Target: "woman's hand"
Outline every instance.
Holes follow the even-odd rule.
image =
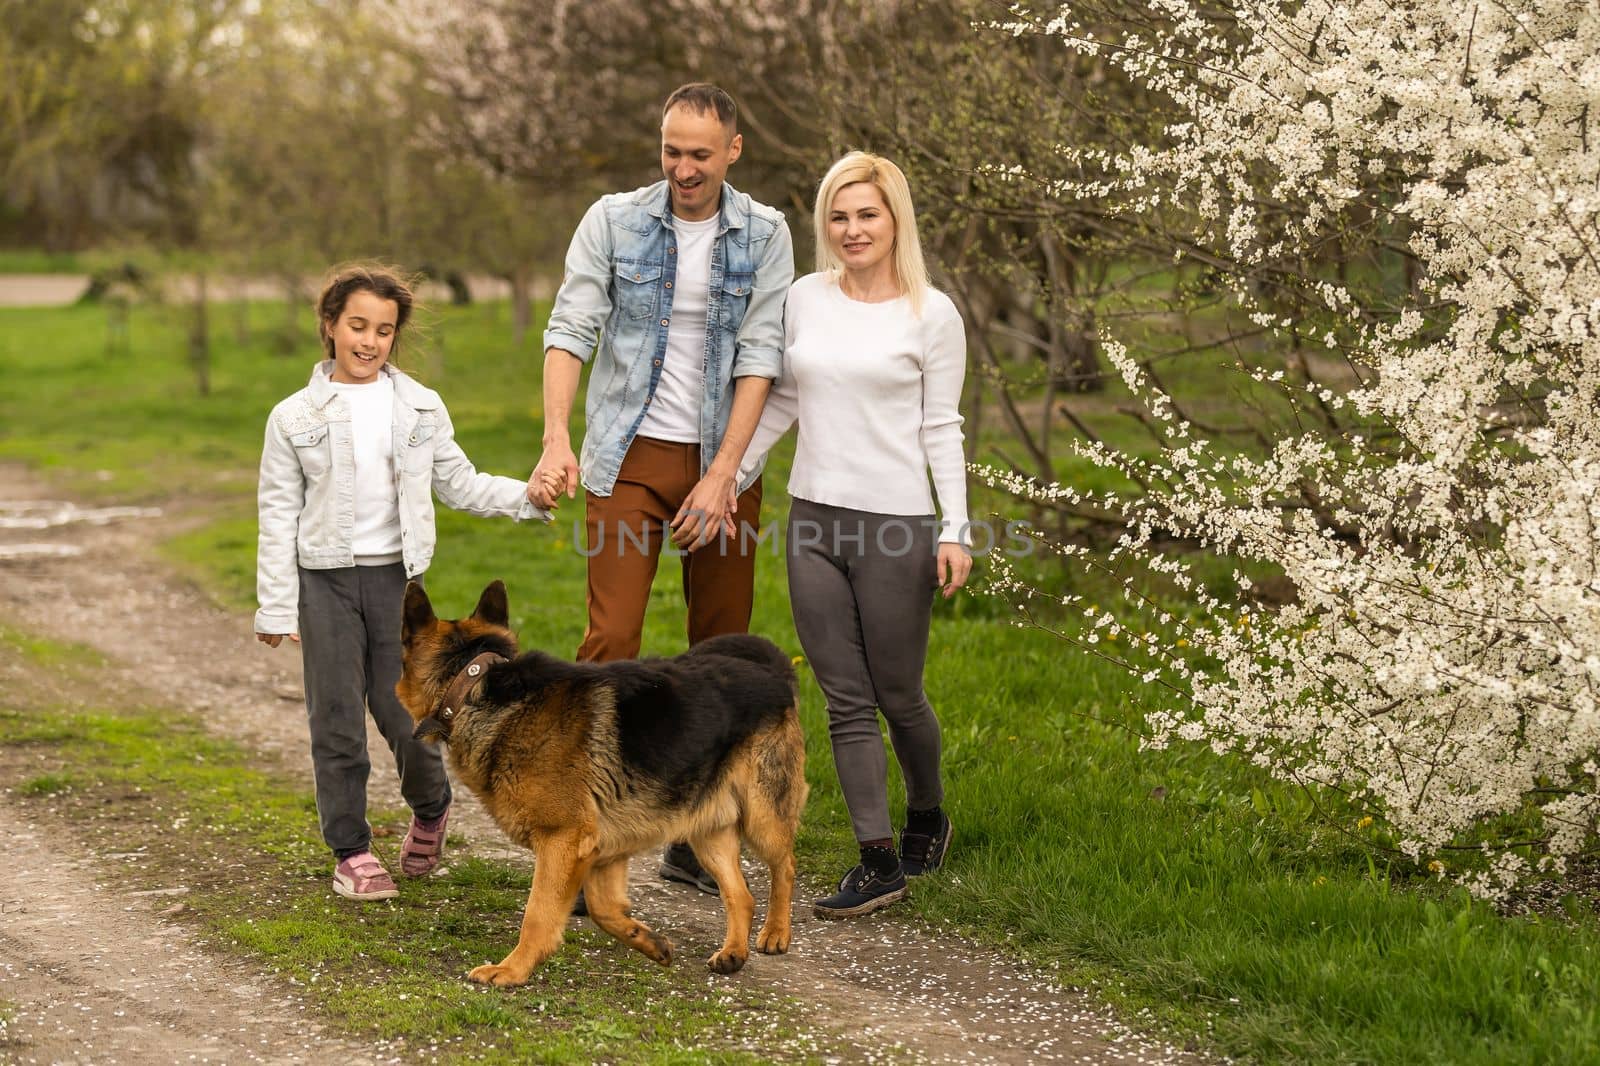
[[[964,586],[972,568],[972,558],[969,550],[961,545],[953,542],[941,542],[938,547],[937,566],[937,575],[944,597],[948,599],[959,589]]]
[[[693,488],[670,523],[670,536],[675,546],[682,551],[695,551],[713,542],[719,534],[731,538],[737,537],[738,531],[734,521],[738,505],[737,483],[733,475],[722,473],[714,466]]]
[[[267,634],[258,632],[256,635],[257,640],[273,648],[278,647],[283,638],[284,634]],[[288,634],[291,641],[295,643],[300,643],[300,638],[297,632]]]

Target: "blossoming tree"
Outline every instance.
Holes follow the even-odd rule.
[[[1012,179],[1046,182],[1063,198],[1115,199],[1125,210],[1188,218],[1191,241],[1174,252],[1221,265],[1242,307],[1271,329],[1299,328],[1263,299],[1250,274],[1344,228],[1376,221],[1399,233],[1415,263],[1414,283],[1393,307],[1372,308],[1350,284],[1305,276],[1302,288],[1322,306],[1321,345],[1355,369],[1342,385],[1300,381],[1268,368],[1257,379],[1337,418],[1277,434],[1265,451],[1247,455],[1205,439],[1140,372],[1135,357],[1108,335],[1105,348],[1131,387],[1144,395],[1166,446],[1144,457],[1086,444],[1093,460],[1133,476],[1149,491],[1086,502],[1119,509],[1128,525],[1113,554],[1171,576],[1196,609],[1169,612],[1140,600],[1130,580],[1127,610],[1088,609],[1066,596],[1084,622],[1061,632],[1086,645],[1116,633],[1126,662],[1175,695],[1149,717],[1156,746],[1181,737],[1245,756],[1285,779],[1342,790],[1388,822],[1403,853],[1492,897],[1536,870],[1559,871],[1594,844],[1600,819],[1600,85],[1600,9],[1578,0],[1242,0],[1206,10],[1186,0],[1150,0],[1143,24],[1110,41],[1084,30],[1070,6],[1041,16],[1016,8],[1005,28],[1104,58],[1178,109],[1161,142],[1118,154],[1062,146],[1058,173],[995,168]],[[1176,537],[1242,561],[1232,582],[1199,581],[1188,556],[1162,547]],[[1264,612],[1244,573],[1279,570],[1295,591],[1287,606]],[[1011,479],[1011,488],[1039,503],[1085,503],[1072,487]],[[998,581],[1022,606],[1061,597],[1030,584],[998,562]]]

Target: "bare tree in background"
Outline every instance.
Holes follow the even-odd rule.
[[[532,321],[531,301],[535,276],[557,272],[573,226],[587,203],[599,193],[648,183],[658,151],[655,117],[663,84],[670,79],[669,45],[652,31],[655,8],[610,0],[539,2],[532,0],[494,0],[465,8],[435,0],[417,0],[409,9],[410,36],[428,42],[426,88],[444,102],[422,135],[459,166],[455,172],[474,192],[474,208],[459,230],[474,235],[472,253],[511,284],[514,328],[519,342]]]
[[[1036,175],[1085,174],[1084,159],[1145,143],[1164,120],[1161,100],[1107,71],[1105,56],[1075,54],[1035,35],[1013,36],[988,24],[1027,13],[992,0],[590,0],[489,0],[480,4],[411,0],[389,6],[286,0],[264,5],[238,0],[70,0],[55,6],[0,0],[9,33],[0,42],[0,241],[72,248],[131,238],[183,253],[186,268],[282,277],[291,293],[284,346],[295,344],[300,279],[339,258],[376,256],[458,270],[487,270],[510,281],[517,343],[532,326],[535,280],[557,276],[576,219],[597,194],[644,185],[658,177],[658,108],[665,93],[685,80],[715,80],[739,98],[746,153],[731,176],[738,188],[789,211],[803,270],[810,251],[810,204],[819,175],[845,150],[864,147],[896,158],[911,177],[935,280],[958,300],[968,323],[973,368],[966,405],[972,454],[1042,481],[1055,480],[1067,443],[1112,433],[1126,403],[1107,383],[1097,337],[1108,322],[1206,431],[1250,441],[1260,419],[1233,395],[1184,395],[1189,365],[1257,360],[1263,330],[1228,314],[1217,278],[1230,272],[1183,235],[1184,204],[1131,213],[1126,199],[1061,198]],[[1383,225],[1376,212],[1363,234],[1350,226],[1288,260],[1256,264],[1248,277],[1257,294],[1296,323],[1285,358],[1306,381],[1329,371],[1299,351],[1305,277],[1335,271],[1351,284],[1406,282],[1402,237],[1374,238]],[[1160,27],[1139,7],[1098,1],[1077,11],[1089,28]],[[1055,518],[1092,528],[1106,517],[1082,506]]]

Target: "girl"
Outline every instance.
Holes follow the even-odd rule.
[[[528,501],[522,481],[478,473],[454,439],[451,421],[439,396],[400,371],[392,360],[414,304],[412,290],[397,274],[384,268],[356,266],[337,270],[318,298],[316,312],[326,358],[314,368],[309,385],[276,406],[268,419],[259,478],[258,609],[254,622],[257,639],[275,649],[285,635],[302,646],[317,806],[322,836],[335,855],[333,887],[337,894],[356,900],[390,899],[399,893],[392,877],[370,850],[371,830],[365,816],[369,763],[364,714],[369,711],[395,757],[403,797],[414,814],[399,853],[402,873],[422,877],[440,863],[452,794],[438,748],[412,740],[412,721],[393,693],[401,674],[401,608],[406,581],[425,572],[435,547],[432,493],[452,507],[475,514],[550,518]]]
[[[813,904],[822,918],[861,915],[904,897],[908,878],[936,869],[944,860],[953,834],[942,804],[939,725],[922,687],[934,590],[941,585],[947,598],[964,584],[971,568],[959,403],[966,362],[963,324],[950,298],[928,285],[909,190],[900,168],[880,157],[856,151],[837,161],[821,182],[814,211],[819,271],[795,282],[787,296],[785,367],[745,457],[747,472],[798,418],[799,430],[789,489],[792,499],[786,537],[789,590],[797,633],[827,701],[832,750],[860,851],[860,863],[844,876],[836,893]],[[906,783],[907,820],[896,853],[889,816],[886,755],[877,722],[881,711]],[[934,520],[929,470],[944,520]]]

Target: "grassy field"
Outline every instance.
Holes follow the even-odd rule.
[[[0,249],[0,274],[88,273],[91,268],[88,264],[95,256],[82,256],[72,253],[53,253],[30,249]]]
[[[1600,934],[1589,901],[1569,901],[1575,918],[1507,919],[1457,893],[1387,868],[1340,830],[1313,817],[1307,801],[1246,767],[1197,748],[1141,753],[1133,731],[1144,695],[1124,674],[1036,632],[1015,628],[998,602],[969,594],[936,608],[927,684],[945,727],[948,805],[958,830],[948,875],[919,884],[905,920],[956,927],[1057,968],[1061,975],[1233,1055],[1266,1062],[1574,1063],[1600,1060]],[[226,603],[246,608],[253,592],[253,473],[266,410],[305,381],[315,350],[290,358],[270,354],[281,307],[253,307],[245,331],[234,314],[216,314],[212,396],[196,396],[176,310],[136,311],[126,354],[108,354],[103,310],[0,311],[0,458],[26,461],[71,490],[124,500],[190,500],[217,519],[171,547]],[[447,310],[431,324],[431,344],[406,352],[406,362],[447,398],[464,447],[482,469],[522,477],[536,460],[540,419],[538,354],[510,347],[507,309],[493,305]],[[523,643],[570,654],[583,629],[582,559],[573,550],[574,501],[546,528],[441,513],[440,549],[428,582],[441,612],[465,612],[488,579],[504,578]],[[818,887],[854,857],[828,750],[821,695],[801,667],[813,791],[800,845],[803,876]],[[765,553],[758,563],[755,629],[800,653],[788,615],[781,560]],[[684,642],[677,569],[664,559],[645,633],[646,653],[671,653]],[[763,518],[782,517],[785,456],[776,456]],[[239,949],[273,959],[276,948],[268,936],[236,937]],[[657,989],[641,968],[637,996],[655,1011]],[[302,795],[286,818],[312,823]],[[221,820],[216,833],[243,832]]]
[[[10,677],[41,668],[77,698],[38,697],[39,687],[25,686],[0,712],[8,744],[0,754],[0,773],[39,819],[59,822],[103,852],[120,851],[134,838],[142,842],[138,863],[109,863],[104,874],[138,890],[190,884],[182,919],[218,948],[251,956],[317,1001],[339,1030],[379,1043],[399,1060],[489,1063],[760,1062],[754,1047],[788,1047],[791,1059],[838,1054],[825,1036],[796,1031],[782,1020],[800,1015],[778,999],[743,984],[709,979],[701,966],[620,966],[628,981],[594,981],[595,954],[619,958],[628,952],[587,923],[569,933],[575,947],[548,960],[532,993],[510,995],[463,981],[465,970],[507,949],[507,916],[517,914],[527,897],[527,868],[456,856],[450,877],[419,880],[389,904],[351,909],[326,891],[327,854],[314,829],[315,805],[304,791],[261,769],[258,754],[213,736],[197,717],[156,708],[105,705],[95,699],[98,656],[89,648],[40,640],[0,626],[0,665]],[[374,826],[392,835],[378,846],[394,848],[408,811],[371,810]],[[199,846],[182,825],[206,825],[205,835],[227,846]],[[5,1001],[0,1000],[0,1060],[5,1057]]]

